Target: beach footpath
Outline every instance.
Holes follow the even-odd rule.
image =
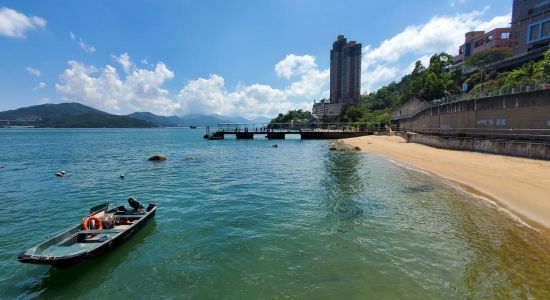
[[[481,153],[440,149],[413,143],[407,143],[405,139],[397,136],[366,136],[341,140],[341,141],[353,147],[360,147],[363,151],[380,154],[384,156],[428,172],[458,184],[466,190],[494,201],[500,206],[507,209],[534,227],[550,233],[550,161],[537,160]]]

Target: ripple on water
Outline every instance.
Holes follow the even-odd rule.
[[[126,297],[129,293],[147,298],[155,297],[207,299],[212,298],[248,299],[268,298],[355,299],[368,295],[374,298],[550,298],[546,277],[550,270],[550,249],[547,237],[521,226],[492,205],[424,174],[394,164],[376,155],[359,153],[329,152],[325,141],[279,141],[277,150],[266,140],[242,141],[204,141],[200,131],[179,129],[99,129],[95,130],[0,130],[0,143],[9,146],[0,174],[4,206],[0,216],[0,298],[65,298]],[[126,243],[104,257],[64,270],[17,264],[17,254],[52,233],[78,223],[89,207],[102,202],[123,204],[129,196],[159,204],[156,219]],[[147,162],[148,155],[163,153],[169,158],[161,163]],[[65,169],[69,174],[61,179],[52,174]],[[121,172],[126,175],[124,181],[117,177]]]

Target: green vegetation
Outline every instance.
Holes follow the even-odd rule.
[[[468,67],[478,67],[482,66],[499,61],[508,58],[512,56],[512,49],[509,47],[497,47],[499,48],[488,49],[475,54],[468,59],[465,64]]]
[[[293,110],[289,111],[285,114],[279,114],[276,118],[272,119],[270,123],[272,124],[277,123],[308,123],[315,122],[315,118],[313,117],[312,113],[308,111],[304,111],[300,109],[301,110]]]
[[[483,73],[477,72],[466,78],[462,76],[462,68],[453,68],[452,57],[445,53],[433,55],[427,68],[418,60],[412,72],[404,77],[398,82],[394,82],[366,95],[362,95],[360,104],[356,106],[350,106],[345,108],[340,116],[334,117],[326,117],[322,122],[329,123],[373,123],[383,125],[389,124],[391,111],[397,107],[414,98],[424,101],[430,101],[462,93],[461,88],[464,82],[469,88],[468,93],[475,95],[483,92],[487,95],[498,94],[504,92],[524,90],[528,87],[533,88],[548,81],[550,77],[550,50],[548,50],[542,60],[538,62],[531,61],[512,71],[499,73],[495,72]],[[511,56],[511,50],[507,48],[497,48],[481,52],[473,56],[465,66],[470,67],[481,66],[507,58]],[[301,120],[312,120],[311,113],[301,111],[291,111],[272,120],[272,123],[289,123]]]
[[[501,93],[511,92],[512,90],[517,91],[531,89],[542,86],[550,80],[550,50],[548,50],[540,61],[530,61],[515,70],[499,73],[494,71],[483,74],[483,79],[479,73],[474,74],[464,81],[473,88],[468,93],[475,94],[483,93],[489,95],[497,95]]]
[[[405,76],[398,82],[393,82],[388,85],[381,88],[377,91],[362,96],[360,105],[346,108],[340,117],[340,120],[346,122],[355,122],[378,123],[385,125],[389,124],[391,110],[411,99],[415,98],[427,101],[437,99],[460,92],[462,70],[460,68],[450,69],[452,65],[452,57],[445,53],[441,53],[431,56],[429,68],[425,68],[420,61],[416,62],[415,67],[411,73]]]
[[[462,67],[454,68],[450,55],[443,53],[433,55],[430,60],[430,65],[426,68],[418,60],[412,72],[404,77],[398,82],[394,82],[362,97],[360,105],[347,107],[340,116],[322,120],[326,122],[367,123],[378,123],[382,125],[389,124],[391,111],[406,102],[415,98],[425,102],[443,98],[448,96],[460,94],[463,83],[467,84],[468,88],[467,93],[473,95],[497,95],[501,93],[531,89],[539,87],[550,80],[550,49],[545,54],[543,59],[537,62],[531,61],[514,70],[506,72],[477,72],[467,78],[462,75]],[[510,57],[512,52],[508,49],[498,48],[476,54],[468,61],[467,66],[481,66]]]
[[[35,124],[36,127],[49,128],[145,128],[156,127],[155,124],[145,121],[125,116],[112,115],[108,114],[92,114],[88,113],[88,114],[75,115],[62,118],[50,119],[45,119]]]
[[[0,120],[10,120],[10,125],[31,126],[47,128],[141,128],[156,127],[156,125],[150,122],[136,119],[131,117],[125,116],[112,115],[102,111],[77,103],[63,103],[59,104],[47,104],[28,107],[8,111],[0,112]]]

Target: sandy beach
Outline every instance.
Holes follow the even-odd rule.
[[[524,221],[537,228],[550,232],[550,162],[544,161],[480,153],[439,149],[413,143],[408,143],[403,138],[395,136],[368,136],[341,140],[352,146],[358,146],[364,151],[380,154],[405,163],[456,183],[469,191],[491,199],[518,216]]]

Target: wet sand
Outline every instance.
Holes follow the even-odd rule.
[[[550,161],[544,161],[480,153],[439,149],[415,143],[407,143],[405,139],[395,136],[366,136],[341,140],[352,147],[358,146],[364,151],[380,154],[407,164],[457,183],[470,192],[483,196],[495,201],[501,206],[509,210],[531,225],[550,233]]]

